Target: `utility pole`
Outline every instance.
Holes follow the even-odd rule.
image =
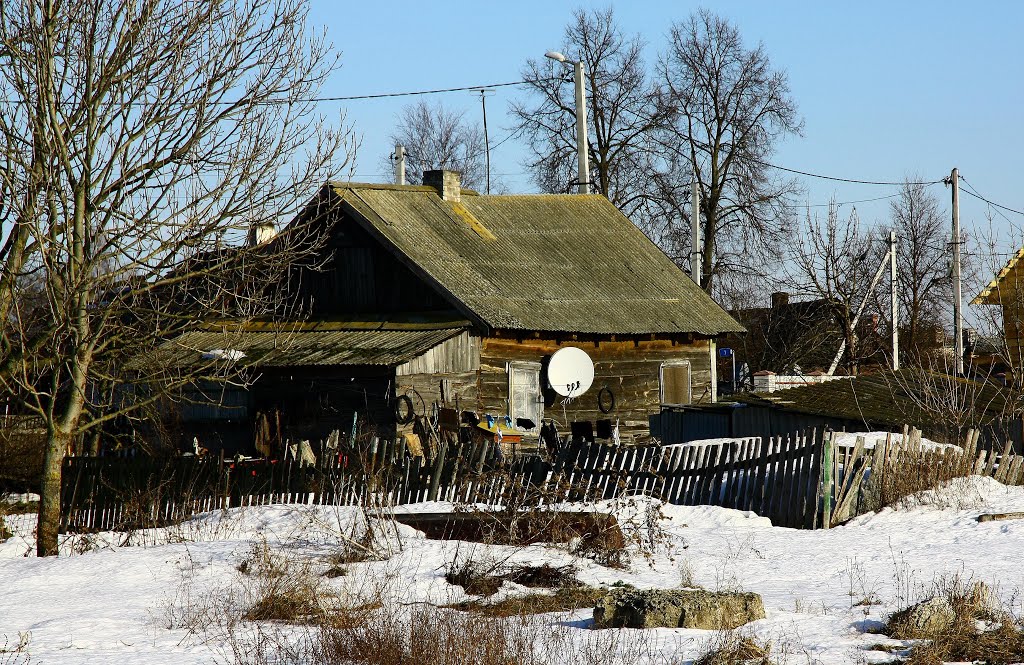
[[[577,150],[578,166],[578,185],[580,193],[589,194],[591,190],[590,185],[588,147],[586,116],[586,104],[584,80],[584,62],[568,59],[564,54],[554,51],[545,52],[545,57],[573,67],[574,75]]]
[[[890,258],[887,252],[872,279],[851,323],[851,328],[855,334],[861,316],[869,299],[874,291],[885,271],[886,263]],[[827,376],[833,376],[837,368],[846,347],[845,335],[827,372]]]
[[[964,353],[961,272],[961,237],[959,213],[959,202],[958,169],[953,167],[950,177],[945,182],[952,187],[952,242],[953,254],[952,273],[953,291],[955,370],[956,375],[960,376],[964,375]]]
[[[399,185],[406,185],[405,162],[405,150],[403,145],[396,145],[393,157],[395,161],[395,182]]]
[[[692,179],[691,208],[691,240],[690,263],[690,275],[694,282],[700,287],[702,279],[702,259],[701,240],[700,217],[700,184],[695,175]]]
[[[575,90],[577,143],[578,157],[578,173],[580,192],[587,195],[591,192],[589,170],[588,141],[586,119],[587,114],[584,84],[584,64],[581,60],[574,63],[574,76]]]
[[[892,368],[894,372],[900,369],[899,354],[899,327],[898,316],[899,312],[898,301],[897,278],[897,254],[896,235],[894,231],[890,231],[890,235],[889,239],[890,245],[889,251],[890,267],[891,307],[892,337]]]
[[[485,143],[485,159],[486,181],[486,194],[491,194],[490,171],[490,162],[489,139],[487,122],[486,103],[486,94],[490,91],[486,89],[480,89],[483,118],[483,127]]]

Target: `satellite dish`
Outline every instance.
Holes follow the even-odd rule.
[[[594,367],[593,362],[587,353],[581,349],[574,347],[567,347],[559,350],[552,355],[547,370],[548,383],[554,391],[560,395],[568,397],[576,397],[584,393],[591,387],[594,377]]]

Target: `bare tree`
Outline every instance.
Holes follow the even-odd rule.
[[[644,230],[656,235],[649,206],[654,187],[655,157],[651,144],[651,133],[663,122],[642,58],[643,43],[638,35],[625,35],[616,23],[613,9],[602,10],[576,10],[564,32],[562,51],[569,59],[582,61],[585,66],[591,176],[594,190],[604,195]],[[523,74],[532,95],[531,103],[519,101],[512,104],[511,111],[517,122],[517,129],[526,139],[533,156],[528,165],[538,186],[545,192],[568,192],[577,179],[576,166],[577,145],[575,127],[576,110],[573,79],[570,71],[561,64],[548,59],[527,61]]]
[[[840,219],[838,207],[834,204],[829,206],[824,220],[808,211],[805,226],[801,231],[794,257],[786,263],[790,272],[789,281],[797,286],[801,296],[823,300],[830,313],[831,327],[840,334],[839,343],[845,343],[844,366],[848,373],[856,374],[862,361],[878,349],[863,343],[864,332],[870,332],[870,317],[863,325],[854,326],[855,315],[862,302],[872,298],[868,288],[881,260],[873,234],[863,228],[854,208],[846,219]],[[877,312],[877,306],[865,312],[868,317]]]
[[[460,171],[462,185],[481,191],[486,181],[484,136],[481,128],[465,120],[465,113],[449,110],[439,103],[433,105],[422,101],[405,107],[402,112],[395,130],[390,137],[393,144],[405,146],[407,161],[406,171],[408,181],[412,184],[421,184],[423,171],[437,169]]]
[[[747,49],[736,26],[706,10],[700,10],[687,21],[671,26],[669,46],[658,64],[663,87],[660,103],[673,120],[659,141],[669,158],[687,164],[700,183],[703,224],[702,285],[710,293],[717,277],[727,272],[749,269],[751,255],[762,255],[784,236],[792,216],[786,203],[797,190],[795,182],[779,178],[766,163],[779,139],[802,132],[802,124],[784,72],[773,68],[763,46]]]
[[[897,235],[898,286],[900,317],[904,325],[901,348],[911,363],[920,364],[923,356],[935,350],[937,344],[941,344],[941,333],[943,329],[951,285],[949,266],[949,252],[946,235],[947,218],[936,197],[929,192],[926,185],[912,184],[923,180],[918,177],[908,177],[900,189],[898,196],[890,202],[891,228]]]
[[[168,391],[205,377],[230,377],[235,354],[211,354],[194,367],[182,368],[148,355],[161,341],[219,318],[228,330],[245,319],[282,314],[282,280],[293,264],[317,256],[315,224],[299,224],[272,242],[237,247],[253,225],[267,225],[292,216],[318,185],[336,171],[356,148],[348,129],[330,130],[310,100],[337,63],[325,41],[306,26],[306,7],[300,0],[228,0],[220,2],[24,0],[0,4],[0,209],[6,218],[0,298],[3,326],[0,383],[46,423],[46,450],[37,536],[38,555],[56,555],[61,467],[67,451],[89,433],[158,400]],[[315,222],[315,207],[304,216]],[[39,291],[29,299],[28,284]]]

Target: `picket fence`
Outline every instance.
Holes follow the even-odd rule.
[[[977,450],[977,435],[972,432],[964,449],[927,450],[920,445],[920,433],[912,429],[900,444],[890,440],[870,451],[861,440],[853,447],[836,446],[831,433],[808,432],[788,436],[694,445],[628,447],[579,442],[568,443],[549,461],[536,456],[507,458],[487,442],[442,445],[433,459],[407,456],[403,444],[373,440],[361,450],[325,455],[314,464],[267,460],[236,461],[199,457],[178,457],[169,459],[72,457],[64,461],[61,498],[61,529],[70,532],[131,529],[175,523],[198,513],[225,508],[276,503],[342,505],[358,504],[395,505],[424,501],[516,505],[604,499],[643,493],[677,505],[713,505],[750,511],[770,519],[774,525],[808,529],[828,527],[935,481],[979,472],[1011,485],[1024,481],[1024,457]]]

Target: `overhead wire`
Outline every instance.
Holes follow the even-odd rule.
[[[1019,211],[1014,209],[994,202],[981,195],[981,194],[963,175],[959,175],[959,179],[964,182],[965,187],[962,191],[970,196],[982,201],[991,206],[1010,226],[1016,233],[1024,235],[1024,229],[1004,214],[1001,210],[1004,210],[1024,216],[1024,212]]]
[[[850,201],[833,202],[810,204],[786,204],[779,207],[795,209],[826,207],[833,206],[840,207],[846,205],[852,205],[860,203],[874,202],[894,198],[902,194],[898,192],[893,194],[880,197]]]
[[[929,181],[878,181],[831,176],[781,166],[762,160],[751,158],[751,160],[767,167],[783,171],[800,175],[833,181],[860,184],[886,186],[919,185],[930,185],[942,183],[942,179]]]
[[[971,185],[964,176],[960,175],[959,177],[967,187],[964,191],[969,195],[982,201],[996,208],[1024,216],[1024,212],[994,202],[981,195],[976,188]]]
[[[313,97],[294,99],[275,99],[255,100],[249,103],[260,105],[294,104],[298,103],[349,101],[388,98],[457,92],[533,84],[540,81],[554,80],[558,77],[552,77],[547,79],[540,79],[533,81],[524,80],[489,84],[436,89],[342,96],[333,96]],[[222,105],[236,105],[244,102],[245,98],[237,100],[229,101],[210,101],[209,104]],[[5,100],[0,100],[3,103],[25,103],[25,100]],[[142,105],[141,101],[127,104],[130,105]]]

